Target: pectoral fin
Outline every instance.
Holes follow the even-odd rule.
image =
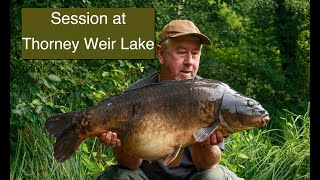
[[[177,156],[170,164],[171,166],[176,167],[179,165],[182,159],[184,150],[185,149],[181,148]]]
[[[165,166],[167,166],[172,162],[173,162],[178,155],[181,149],[182,145],[180,145],[176,147],[173,152],[166,157],[163,162],[164,167]]]
[[[219,126],[218,122],[216,120],[215,123],[214,122],[211,126],[204,128],[202,128],[197,131],[193,133],[193,136],[197,143],[198,142],[202,142],[208,138]]]

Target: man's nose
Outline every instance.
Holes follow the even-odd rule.
[[[187,53],[186,54],[186,55],[184,59],[184,64],[188,65],[192,65],[193,63],[193,59],[192,54],[193,53],[189,52]]]

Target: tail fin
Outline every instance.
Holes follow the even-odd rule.
[[[62,162],[69,158],[76,150],[82,142],[85,139],[79,137],[76,131],[76,127],[77,125],[76,120],[78,116],[78,112],[67,112],[69,113],[64,113],[52,116],[45,121],[45,128],[48,134],[53,136],[57,138],[56,142],[54,146],[54,157],[60,162]]]

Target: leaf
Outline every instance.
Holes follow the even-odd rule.
[[[139,68],[140,72],[143,72],[144,70],[144,68],[142,64],[141,63],[137,63],[137,67]]]
[[[53,84],[49,83],[48,82],[48,87],[51,89],[56,90],[57,89]]]
[[[245,169],[245,166],[241,165],[242,164],[237,164],[240,168]]]
[[[29,104],[31,108],[35,108],[34,104],[30,103]]]
[[[37,107],[36,112],[37,114],[41,114],[40,113],[43,107],[42,105],[41,105]]]
[[[290,134],[293,136],[291,137],[295,137],[294,133],[291,131],[290,130]]]
[[[107,155],[103,154],[99,155],[102,157],[105,157],[106,159]]]
[[[239,153],[237,157],[238,157],[242,159],[248,159],[248,156],[242,153]]]
[[[41,95],[40,93],[36,93],[36,95],[40,98],[42,102],[46,102],[46,100],[47,100],[45,96]]]
[[[48,78],[53,81],[60,82],[61,80],[59,77],[53,74],[49,74],[51,75],[48,75]]]
[[[99,163],[98,165],[100,169],[100,171],[103,171],[105,169],[103,165]]]
[[[106,165],[109,166],[116,164],[115,163],[111,161],[106,161]]]
[[[293,126],[290,122],[286,122],[287,125],[293,128]]]
[[[102,78],[103,77],[109,76],[109,72],[105,72],[105,70],[102,74]]]
[[[232,172],[237,173],[237,166],[232,164],[229,164],[228,168],[232,171]]]
[[[32,122],[35,122],[37,118],[33,113],[27,113],[25,117]]]
[[[85,72],[88,72],[88,69],[84,68],[85,67],[80,67],[81,70]]]
[[[134,68],[134,67],[130,62],[126,62],[126,66],[130,68]]]
[[[42,103],[39,99],[34,99],[32,102],[32,104],[39,106],[43,104]]]
[[[29,72],[29,74],[28,72],[29,76],[33,78],[33,79],[37,79],[38,76],[39,78],[39,73],[35,73]]]
[[[71,72],[73,72],[73,69],[68,66],[65,66],[65,69]]]
[[[214,2],[214,0],[208,0],[208,2],[211,6]]]
[[[120,60],[117,61],[120,63],[120,67],[123,67],[125,65],[124,61]]]
[[[116,70],[112,70],[113,72],[117,72],[123,75],[125,74],[123,71],[115,69]]]
[[[97,153],[98,152],[92,152],[92,156],[95,157],[96,157]]]
[[[23,112],[19,109],[16,109],[12,110],[12,113],[16,114],[20,116],[22,116]]]
[[[85,143],[81,146],[81,150],[87,153],[89,153],[87,145]]]
[[[49,87],[47,80],[42,77],[39,78],[41,79],[43,84],[47,87]],[[40,80],[40,82],[41,82],[41,81]]]
[[[93,163],[93,162],[90,161],[87,155],[83,154],[81,154],[81,160],[90,171],[95,172],[95,167]]]
[[[55,107],[53,103],[54,102],[45,102],[45,105],[49,106],[53,108]]]

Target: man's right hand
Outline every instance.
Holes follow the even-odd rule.
[[[118,165],[131,169],[134,169],[132,170],[139,168],[142,162],[142,159],[137,158],[128,154],[122,150],[121,146],[121,142],[120,139],[117,138],[117,134],[114,132],[108,131],[107,133],[103,133],[99,136],[100,140],[104,145],[108,147],[111,146],[113,149],[114,156],[118,163]]]
[[[108,147],[109,146],[111,146],[113,148],[119,148],[121,147],[121,143],[120,139],[117,138],[117,134],[114,132],[108,131],[107,133],[103,133],[99,136],[100,140],[104,145]]]
[[[196,167],[199,171],[216,168],[221,158],[221,151],[219,147],[217,145],[222,142],[223,142],[224,138],[222,135],[221,131],[216,131],[211,134],[204,142],[199,142],[195,143],[190,147],[192,147],[191,154],[192,159]]]

